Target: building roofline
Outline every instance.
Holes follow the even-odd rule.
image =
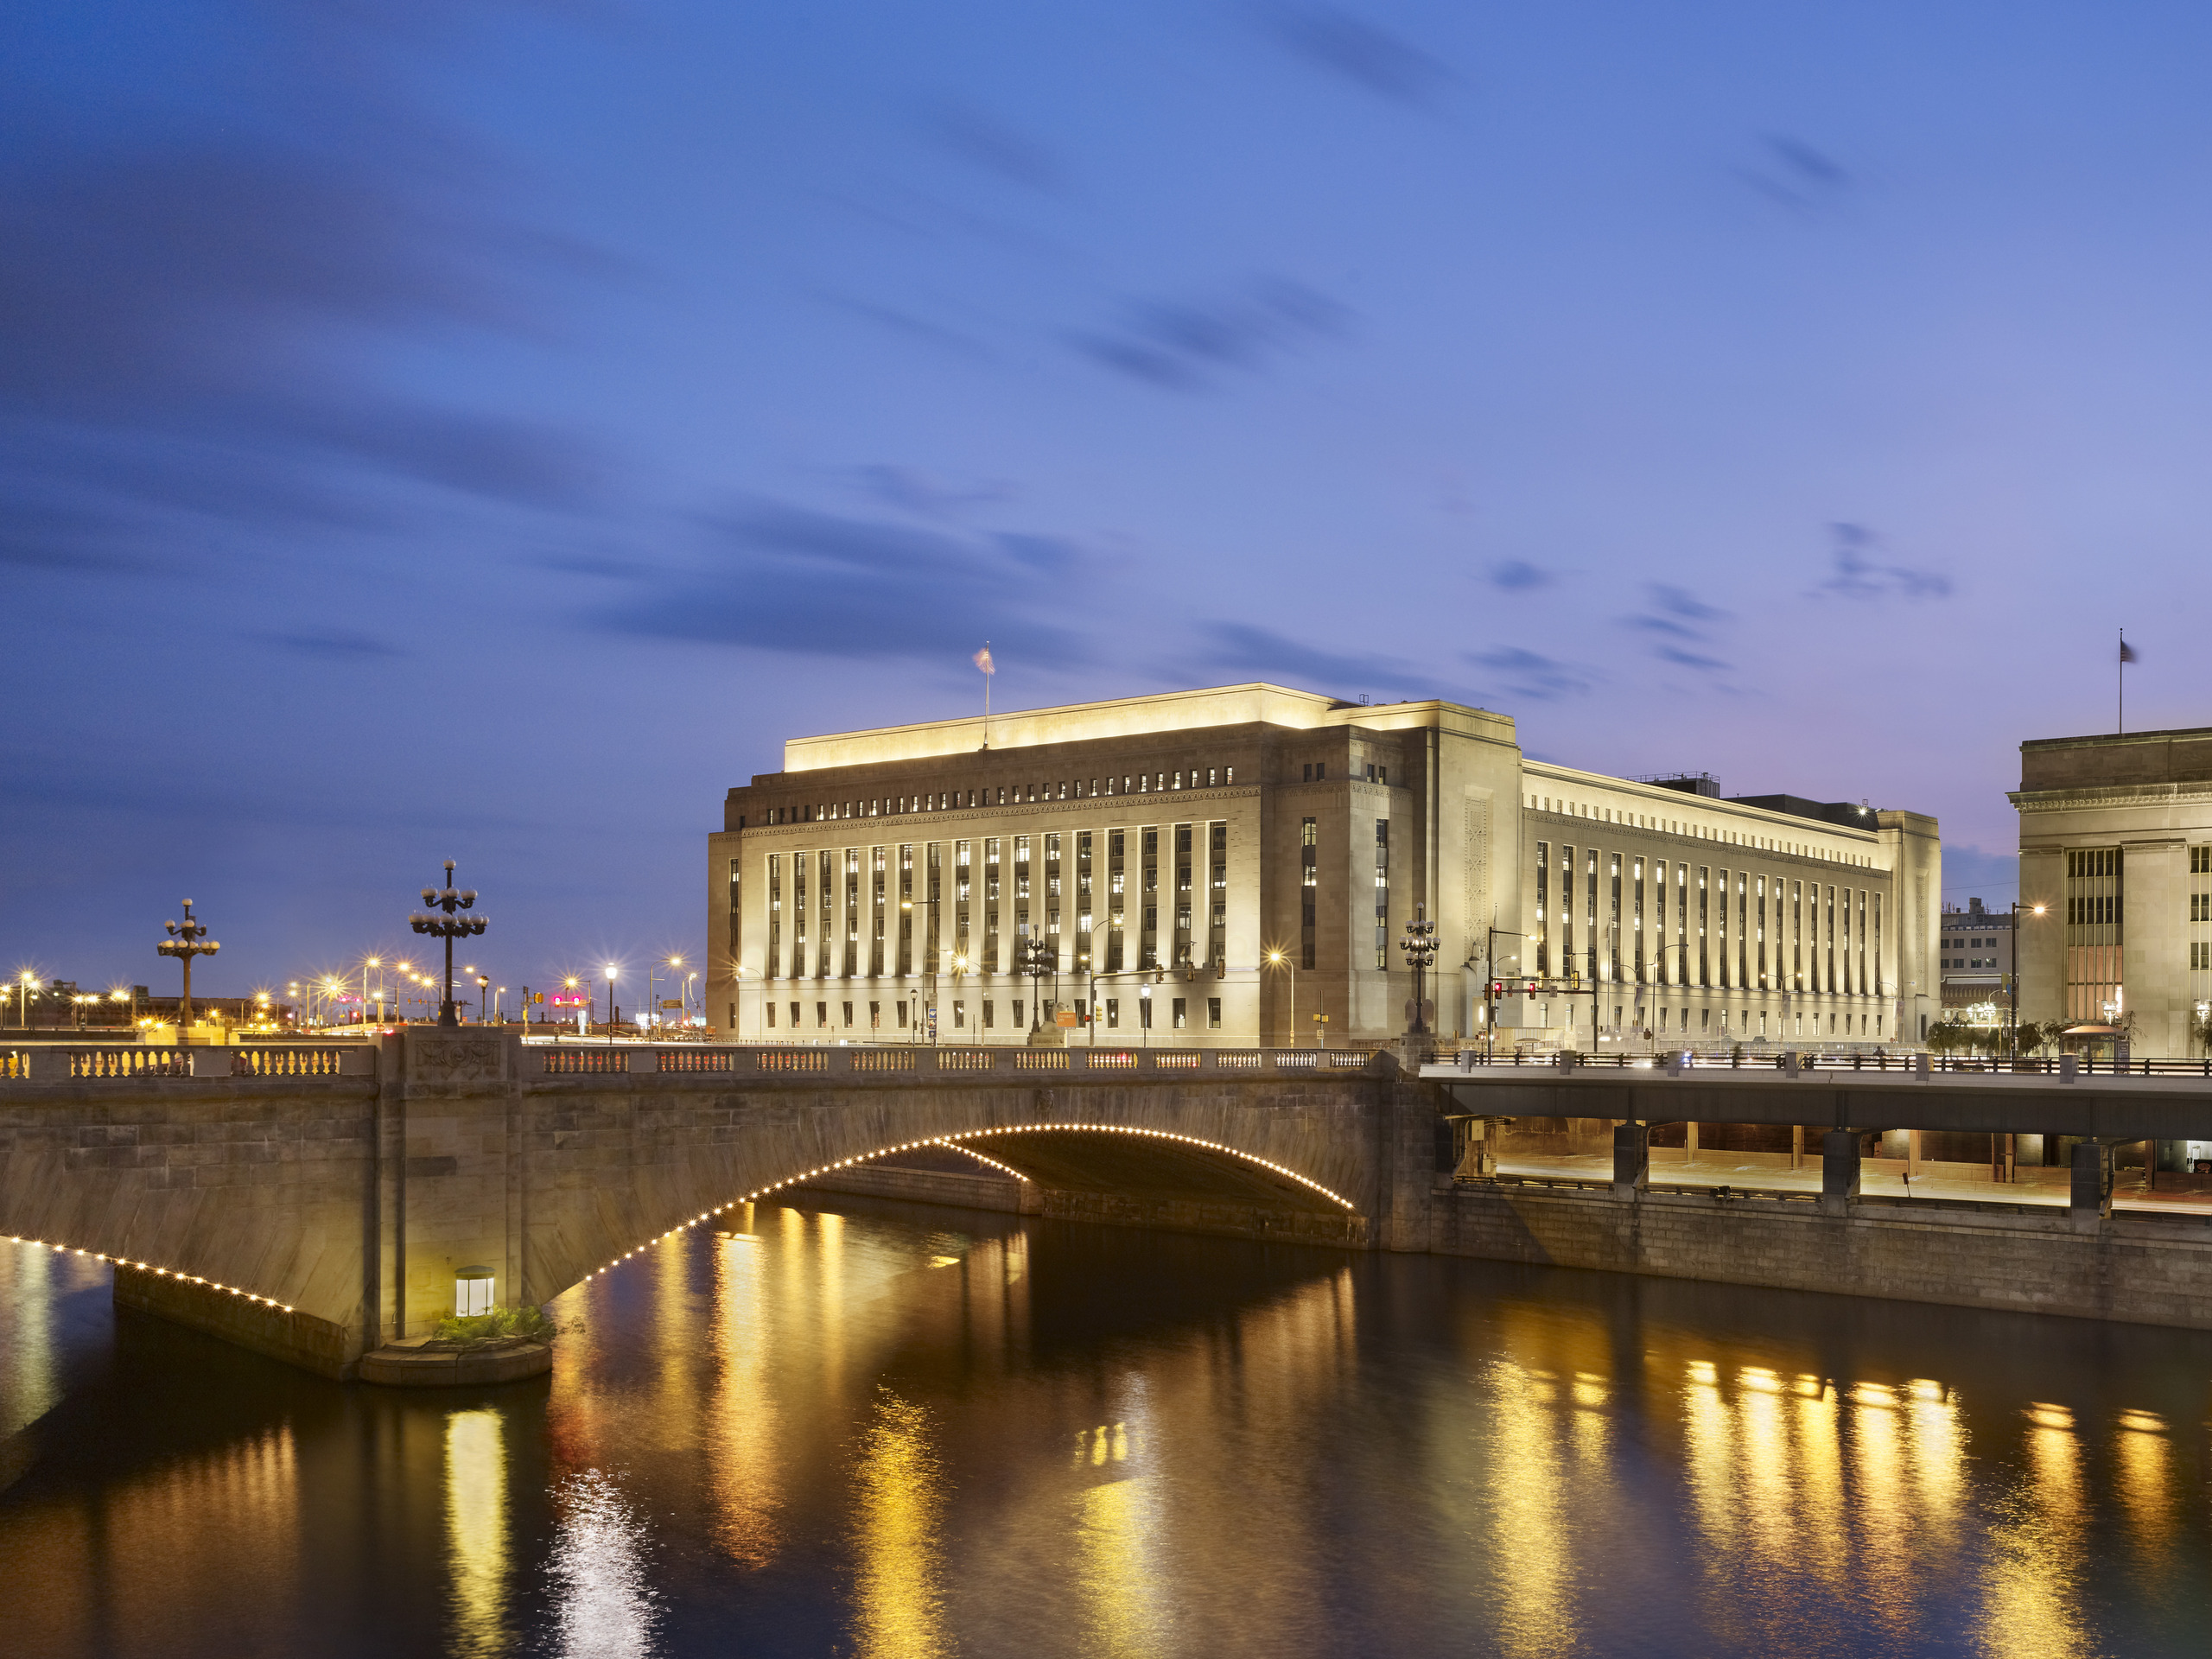
[[[2212,728],[2197,728],[2024,740],[2019,746],[2022,751],[2130,745],[2182,739],[2212,740]]]
[[[1624,791],[1641,799],[1681,810],[1693,806],[1704,810],[1722,811],[1740,820],[1787,828],[1815,827],[1820,830],[1878,844],[1879,837],[1875,812],[1870,809],[1868,828],[1862,829],[1747,805],[1724,797],[1697,796],[1687,791],[1524,758],[1523,777],[1547,776],[1589,787]]]
[[[1431,698],[1369,705],[1262,681],[1038,708],[993,711],[987,724],[982,714],[792,738],[785,741],[783,775],[845,766],[948,757],[1121,737],[1159,736],[1237,725],[1274,725],[1294,730],[1368,723],[1402,729],[1411,725],[1475,728],[1485,724],[1512,729],[1510,717]],[[1050,731],[1053,724],[1087,729]]]

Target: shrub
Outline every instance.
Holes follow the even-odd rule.
[[[527,1305],[515,1307],[495,1307],[481,1316],[448,1315],[440,1319],[434,1329],[433,1340],[467,1347],[513,1338],[550,1344],[559,1328],[538,1306]]]

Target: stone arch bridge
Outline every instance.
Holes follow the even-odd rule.
[[[426,1331],[453,1303],[460,1268],[490,1268],[498,1301],[542,1303],[672,1230],[704,1224],[733,1205],[918,1142],[969,1146],[1036,1184],[1045,1212],[1371,1249],[1427,1249],[1427,1199],[1435,1175],[1440,1096],[1384,1056],[1295,1051],[525,1046],[513,1032],[416,1028],[365,1045],[174,1050],[32,1048],[0,1059],[0,1234],[113,1261],[118,1299],[333,1376],[352,1376],[366,1350]]]

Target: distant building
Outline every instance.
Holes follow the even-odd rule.
[[[1778,795],[1723,801],[1709,776],[1627,780],[1526,759],[1510,716],[1430,700],[1367,706],[1262,683],[999,715],[791,740],[781,769],[728,791],[723,830],[709,837],[710,1007],[719,1027],[747,1039],[897,1040],[1022,1041],[1042,1000],[1111,1043],[1310,1043],[1374,1040],[1405,1029],[1412,983],[1398,945],[1418,911],[1437,925],[1433,1027],[1444,1038],[1478,1036],[1494,1019],[1502,1039],[1589,1048],[1608,1043],[1916,1042],[1938,1007],[1935,963],[1941,849],[1932,818]],[[1020,950],[1039,938],[1058,984],[1021,976]]]
[[[2010,1015],[2013,964],[2012,912],[1986,910],[1980,898],[1973,898],[1963,910],[1946,906],[1941,914],[1938,945],[1943,1017],[1978,1024],[2005,1024]]]
[[[2041,917],[2022,911],[2018,957],[2022,1019],[2121,1026],[2138,1057],[2192,1057],[2203,1052],[2190,1029],[2212,1003],[2212,728],[2027,741],[2021,744],[2021,787],[2009,797],[2019,812],[2020,888],[2023,906],[2044,905]]]

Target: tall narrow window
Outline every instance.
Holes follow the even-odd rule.
[[[1709,955],[1709,889],[1710,867],[1700,867],[1697,887],[1697,931],[1698,986],[1709,988],[1713,983]]]
[[[768,931],[766,959],[764,967],[764,976],[772,978],[780,976],[782,970],[782,909],[781,855],[768,855],[766,864],[767,923]]]
[[[1802,884],[1793,880],[1790,884],[1790,987],[1794,993],[1806,989],[1803,969],[1803,948],[1802,934]]]
[[[1622,933],[1622,857],[1616,852],[1608,857],[1609,894],[1607,957],[1608,966],[1607,977],[1615,982],[1623,979]]]
[[[1634,859],[1632,874],[1632,899],[1633,964],[1636,982],[1641,983],[1648,982],[1646,954],[1646,888],[1644,860],[1640,857]]]
[[[809,924],[808,883],[810,856],[802,851],[791,854],[792,893],[791,897],[793,929],[790,973],[792,977],[805,977],[809,971],[806,955]]]
[[[1677,863],[1676,868],[1676,920],[1675,946],[1673,952],[1673,983],[1682,984],[1689,983],[1688,882],[1689,866]]]
[[[1094,832],[1086,830],[1076,833],[1075,864],[1077,932],[1075,946],[1077,967],[1096,963],[1094,950]]]
[[[1126,868],[1126,831],[1117,829],[1108,831],[1108,892],[1106,900],[1109,921],[1109,936],[1106,966],[1109,971],[1122,971],[1125,966]]]
[[[1375,830],[1375,966],[1379,969],[1388,969],[1389,861],[1389,823],[1388,819],[1377,819]]]
[[[1211,824],[1208,833],[1209,889],[1205,900],[1208,913],[1207,961],[1217,968],[1227,962],[1226,930],[1228,886],[1228,823],[1218,822]]]
[[[1302,818],[1300,836],[1301,881],[1300,893],[1301,920],[1301,965],[1309,970],[1316,966],[1316,918],[1318,891],[1318,843],[1316,818],[1309,817]]]
[[[832,973],[837,938],[835,924],[836,887],[835,879],[836,855],[826,849],[817,855],[818,918],[819,923],[816,931],[816,977],[825,978]]]
[[[844,948],[840,970],[842,976],[849,978],[859,972],[859,938],[861,918],[860,849],[849,848],[844,850]]]
[[[1737,963],[1736,982],[1740,987],[1749,987],[1752,982],[1750,976],[1751,960],[1749,879],[1745,872],[1736,872],[1737,924],[1736,927]]]
[[[1561,846],[1556,905],[1559,924],[1559,971],[1570,978],[1579,976],[1583,964],[1576,953],[1574,919],[1576,883],[1575,849],[1570,845]]]
[[[1535,897],[1535,971],[1541,977],[1549,975],[1550,925],[1548,914],[1549,843],[1539,841],[1536,844]],[[1498,977],[1494,964],[1490,977]],[[1488,957],[1487,942],[1484,955]]]
[[[1155,827],[1142,827],[1140,831],[1140,954],[1137,966],[1141,969],[1159,967],[1159,832]]]
[[[728,947],[733,957],[740,957],[741,944],[741,861],[734,858],[729,861],[728,901]]]
[[[1193,959],[1193,915],[1194,899],[1193,871],[1196,856],[1193,845],[1193,827],[1188,823],[1174,826],[1173,952],[1171,960],[1177,966],[1190,966]]]

